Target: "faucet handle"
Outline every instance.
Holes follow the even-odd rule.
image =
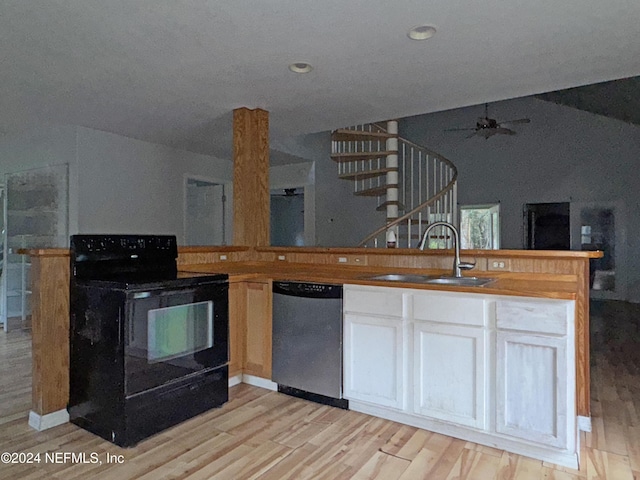
[[[476,262],[470,263],[472,262],[460,262],[458,265],[459,268],[463,270],[468,270],[472,269],[476,266]]]

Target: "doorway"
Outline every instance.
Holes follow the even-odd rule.
[[[230,243],[231,230],[229,223],[231,215],[229,199],[232,195],[230,191],[231,187],[228,183],[194,176],[185,176],[184,194],[185,198],[184,245],[192,246],[213,245],[226,245]]]
[[[270,246],[305,246],[305,224],[304,219],[305,213],[304,202],[304,188],[286,188],[281,190],[272,190],[270,200],[271,204],[270,225],[271,237]]]
[[[623,202],[573,202],[572,207],[572,230],[573,234],[572,249],[577,250],[598,250],[603,252],[603,258],[590,259],[590,276],[591,298],[606,299],[616,299],[623,300],[626,296],[626,273],[627,265],[619,260],[626,257],[624,206]]]
[[[539,250],[569,250],[571,247],[570,224],[570,206],[569,202],[564,202],[560,203],[547,203],[525,204],[524,209],[524,245],[525,249]]]

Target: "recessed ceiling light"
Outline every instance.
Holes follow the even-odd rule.
[[[309,64],[305,62],[297,62],[289,65],[289,70],[295,73],[308,73],[312,71],[313,67]]]
[[[425,40],[432,37],[436,32],[436,28],[432,26],[428,25],[419,25],[421,26],[416,26],[412,28],[408,31],[407,35],[410,39],[417,40]]]

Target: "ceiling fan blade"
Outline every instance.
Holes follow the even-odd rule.
[[[516,132],[510,129],[505,128],[501,127],[497,127],[499,128],[494,129],[494,132],[498,134],[512,135],[516,135]]]
[[[475,135],[485,138],[485,140],[498,133],[498,129],[496,128],[484,128],[482,129],[478,129],[475,133]]]
[[[476,130],[476,128],[447,128],[449,129],[444,129],[445,132],[450,131],[467,131]]]
[[[526,124],[531,122],[532,121],[528,118],[521,118],[523,119],[509,120],[511,121],[500,122],[500,125],[507,125],[522,124]]]

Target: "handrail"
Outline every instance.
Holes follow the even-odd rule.
[[[418,212],[434,204],[452,190],[457,180],[458,172],[456,167],[450,160],[438,153],[401,137],[397,137],[400,142],[440,161],[448,166],[453,174],[451,180],[437,193],[433,195],[420,204],[401,216],[377,229],[359,242],[358,247],[363,247],[371,240],[380,234],[399,224],[408,219]],[[386,129],[380,124],[374,123],[373,126],[386,133]]]
[[[406,220],[414,214],[426,207],[432,205],[449,192],[451,191],[457,179],[457,170],[454,166],[454,174],[452,180],[438,193],[428,199],[424,202],[405,214],[377,229],[362,240],[358,245],[358,247],[363,247],[370,240],[379,234],[389,229],[390,228],[399,224]]]
[[[404,203],[410,210],[397,218],[389,219],[387,223],[366,236],[358,245],[359,248],[365,245],[380,234],[400,225],[418,213],[435,205],[436,212],[428,210],[428,212],[439,215],[455,216],[455,189],[458,173],[456,166],[450,160],[438,153],[401,137],[394,135],[398,142],[398,151],[402,153],[404,166],[406,157],[411,165],[415,165],[416,159],[421,164],[423,157],[426,165],[430,163],[434,169],[440,169],[440,181],[425,171],[425,181],[429,182],[428,178],[433,178],[433,192],[430,197],[421,202],[423,196],[420,192],[430,195],[428,182],[423,192],[421,187],[417,188],[418,198],[414,198],[414,191],[412,186],[409,194],[413,200]],[[352,128],[337,130],[333,133],[340,134],[350,130],[354,132],[371,132],[388,133],[387,128],[379,123],[372,123]],[[407,247],[410,247],[411,231],[411,222],[407,226]],[[423,222],[419,213],[417,220],[420,226]],[[441,181],[445,181],[449,179],[448,183],[443,186]],[[379,185],[381,176],[376,175]],[[356,192],[360,190],[356,182]],[[339,174],[342,167],[339,162]],[[414,207],[416,201],[421,203]],[[428,224],[431,217],[424,222]],[[414,170],[411,166],[411,177]],[[440,203],[444,196],[444,204]],[[352,151],[350,146],[347,151]],[[420,179],[417,184],[422,184]],[[444,210],[440,211],[442,205]],[[344,138],[337,141],[344,141]],[[355,147],[357,152],[359,147]],[[368,168],[372,168],[370,164]]]

